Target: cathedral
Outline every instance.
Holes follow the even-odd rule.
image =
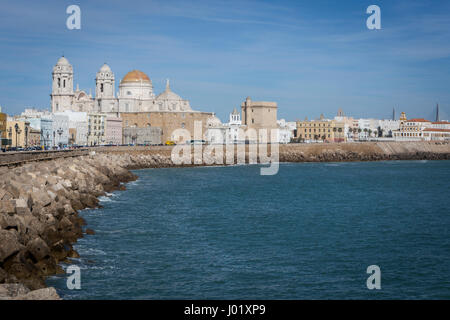
[[[119,83],[119,90],[116,98],[115,91],[115,78],[114,74],[109,66],[105,64],[100,68],[96,75],[96,82],[95,97],[78,88],[74,91],[73,82],[73,67],[63,55],[53,68],[52,77],[52,83],[51,104],[52,112],[62,112],[66,110],[93,113],[104,113],[145,112],[192,112],[189,101],[183,99],[171,90],[168,79],[167,81],[165,91],[155,97],[153,90],[153,86],[151,80],[144,72],[137,70],[133,70],[127,73]]]

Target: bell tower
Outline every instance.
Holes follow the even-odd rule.
[[[59,112],[71,109],[74,95],[73,88],[73,70],[72,66],[64,56],[62,56],[57,63],[53,68],[52,77],[52,85],[51,102],[52,112]]]

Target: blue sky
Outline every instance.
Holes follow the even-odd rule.
[[[193,109],[214,112],[225,122],[228,114],[248,96],[255,100],[274,101],[278,102],[278,117],[292,120],[318,117],[321,113],[332,118],[340,107],[350,116],[389,118],[393,107],[411,117],[432,117],[436,103],[440,103],[441,113],[448,115],[450,110],[450,1],[401,0],[295,1],[148,1],[94,1],[40,1],[2,0],[0,15],[0,104],[8,114],[18,114],[27,106],[49,108],[52,67],[63,53],[74,67],[75,81],[83,89],[94,92],[96,72],[106,61],[116,75],[116,92],[121,78],[132,69],[142,70],[152,79],[156,94],[164,89],[165,79],[170,78],[173,91],[190,100]],[[75,3],[81,7],[81,30],[67,30],[66,25],[66,7]],[[366,29],[366,8],[372,4],[380,5],[382,30]]]

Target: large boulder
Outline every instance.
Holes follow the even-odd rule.
[[[0,213],[4,213],[12,215],[16,213],[15,202],[11,200],[0,200]]]
[[[23,247],[18,240],[17,234],[14,232],[6,230],[0,230],[0,263],[4,262],[7,258],[15,254],[20,251]]]
[[[32,254],[36,261],[40,261],[48,256],[49,256],[50,252],[49,248],[43,239],[39,237],[38,237],[28,243],[27,246],[28,251]]]
[[[33,202],[33,205],[37,204],[43,207],[44,207],[51,204],[52,199],[50,197],[47,193],[47,192],[40,190],[39,190],[31,193],[31,197]]]
[[[16,300],[61,300],[60,296],[56,292],[55,288],[51,287],[49,288],[45,288],[31,291],[25,294],[18,295],[13,299]]]
[[[30,290],[22,284],[16,283],[12,284],[1,284],[0,287],[0,300],[11,299],[21,295],[26,295]]]

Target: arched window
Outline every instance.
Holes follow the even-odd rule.
[[[63,86],[65,89],[66,85],[66,80],[64,78],[63,82]]]
[[[103,93],[104,90],[103,83],[100,85],[100,91]]]

